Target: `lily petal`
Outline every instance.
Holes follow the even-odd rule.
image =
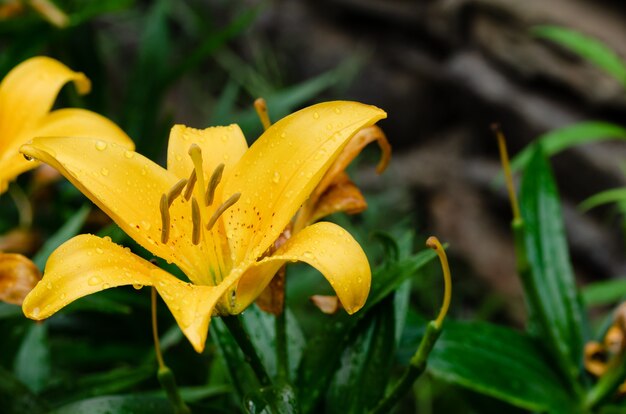
[[[339,212],[344,212],[348,214],[357,214],[364,211],[367,207],[367,203],[360,190],[349,178],[345,172],[341,172],[335,176],[335,180],[327,187],[325,192],[320,195],[312,209],[307,211],[311,213],[311,217],[307,219],[307,224],[317,221],[329,215]],[[300,220],[300,215],[297,219]]]
[[[201,148],[203,157],[203,170],[206,174],[210,175],[220,163],[225,164],[225,174],[229,171],[232,165],[236,164],[248,148],[245,138],[239,126],[235,124],[227,126],[210,127],[202,130],[189,127],[180,124],[174,126],[171,130],[169,139],[167,164],[170,171],[180,178],[188,178],[194,166],[188,152],[192,143],[196,144]]]
[[[134,142],[116,124],[104,117],[88,110],[73,108],[67,108],[50,112],[20,134],[20,138],[14,141],[2,150],[4,156],[0,158],[0,182],[7,182],[22,173],[36,167],[39,163],[29,162],[24,159],[23,155],[19,153],[19,148],[28,141],[35,137],[48,136],[58,136],[91,137],[118,143],[131,150],[134,149]]]
[[[24,299],[41,278],[40,272],[36,265],[29,259],[20,254],[10,253],[0,253],[0,301],[14,304],[21,305]]]
[[[21,147],[22,153],[49,164],[60,172],[117,223],[127,234],[152,253],[176,264],[195,282],[202,282],[208,267],[207,256],[199,247],[192,244],[191,236],[192,232],[191,207],[189,203],[179,199],[171,205],[170,214],[176,225],[172,225],[169,238],[166,244],[161,243],[161,217],[159,207],[161,195],[168,192],[179,179],[174,175],[145,157],[118,144],[90,138],[56,137],[36,138],[30,143]]]
[[[318,104],[304,109],[284,118],[271,126],[246,152],[224,184],[223,193],[224,199],[235,193],[242,193],[238,205],[228,210],[224,216],[224,221],[235,261],[252,260],[261,256],[279,235],[316,186],[353,135],[362,128],[386,117],[386,113],[379,108],[354,102],[337,101]]]
[[[46,265],[43,278],[25,299],[23,305],[23,311],[27,317],[37,320],[45,319],[70,303],[82,297],[108,288],[125,285],[154,286],[169,308],[181,329],[197,352],[202,352],[205,344],[209,323],[215,304],[219,298],[220,290],[214,287],[193,285],[182,281],[119,245],[97,236],[85,234],[74,237],[59,247],[50,257]]]
[[[6,148],[13,140],[18,139],[19,132],[29,125],[36,124],[39,119],[49,112],[61,88],[68,82],[73,81],[81,94],[87,93],[90,89],[90,82],[83,73],[73,71],[61,63],[49,57],[39,56],[27,60],[15,67],[3,80],[0,84],[0,123],[1,127],[0,140],[0,148]]]
[[[365,254],[358,243],[346,230],[335,224],[327,222],[320,222],[305,228],[290,239],[273,255],[263,259],[253,265],[245,271],[237,286],[236,305],[232,313],[238,313],[244,310],[262,291],[267,285],[280,267],[285,263],[299,261],[305,262],[319,270],[332,286],[346,311],[351,314],[359,310],[364,304],[368,296],[371,282],[371,272],[367,258]]]

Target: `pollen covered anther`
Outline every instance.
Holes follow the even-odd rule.
[[[242,193],[235,193],[221,205],[218,207],[209,220],[206,227],[207,230],[211,230],[217,220],[224,212],[238,201]]]
[[[192,243],[195,245],[199,244],[200,239],[201,225],[201,218],[199,206],[195,197],[192,197],[192,222],[193,226],[192,233]]]
[[[195,168],[191,173],[189,178],[187,182],[187,186],[185,190],[184,196],[184,200],[189,201],[190,198],[194,188],[197,178]]]
[[[225,166],[222,162],[215,169],[210,177],[205,199],[205,205],[208,206],[212,205],[214,198],[215,191],[217,187],[221,180],[223,171]]]
[[[181,179],[170,189],[167,195],[168,202],[168,206],[172,206],[171,205],[176,198],[180,195],[184,188],[187,183],[187,179]]]
[[[163,244],[167,243],[169,237],[170,223],[169,208],[168,197],[166,194],[162,194],[160,201],[160,211],[162,220],[161,241]]]

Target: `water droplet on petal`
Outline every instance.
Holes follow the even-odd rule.
[[[313,118],[315,119],[319,119],[320,116],[318,112],[314,112],[313,114]]]
[[[309,251],[305,251],[303,254],[304,257],[308,259],[313,259],[314,257],[313,253]]]
[[[137,290],[139,290],[143,288],[143,285],[141,284],[133,284],[133,288]]]
[[[35,307],[32,311],[33,318],[34,316],[35,318],[39,316],[40,312],[40,308],[39,307]]]
[[[105,289],[107,289],[111,287],[109,283],[103,283],[102,286],[103,291]]]
[[[133,158],[135,153],[133,151],[127,150],[124,154],[125,158],[130,159],[132,159]]]
[[[50,290],[54,287],[53,286],[51,282],[47,282],[47,283],[46,285],[49,290]]]
[[[99,284],[103,281],[102,280],[100,277],[96,276],[91,276],[93,277],[89,278],[88,283],[89,286],[94,286]]]
[[[107,143],[99,140],[96,142],[95,146],[97,150],[102,151],[106,149],[107,147]]]
[[[96,252],[99,254],[102,254],[103,253],[103,249],[99,248],[96,248]]]
[[[107,168],[103,167],[101,170],[101,174],[106,177],[107,176],[109,175],[109,170]]]
[[[280,173],[276,171],[275,171],[272,179],[273,183],[278,184],[280,180]]]

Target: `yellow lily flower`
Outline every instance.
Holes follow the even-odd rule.
[[[70,135],[80,137],[98,137],[104,140],[115,142],[130,149],[135,148],[132,140],[117,126],[107,119],[93,112],[76,108],[68,108],[50,111],[61,88],[70,81],[74,82],[79,93],[83,94],[90,91],[90,83],[84,74],[73,71],[61,63],[51,58],[41,56],[28,59],[11,70],[0,84],[0,195],[6,190],[9,182],[20,174],[37,166],[37,163],[27,162],[19,152],[19,148],[35,136],[43,136]]]
[[[287,262],[303,261],[317,268],[333,287],[347,312],[353,313],[362,307],[369,292],[371,273],[367,258],[358,243],[343,228],[323,221],[306,227],[275,251],[270,248],[355,133],[385,117],[385,112],[373,106],[341,101],[318,104],[295,113],[274,124],[249,149],[238,125],[197,130],[178,125],[171,130],[166,170],[141,155],[115,144],[93,139],[37,138],[21,149],[22,153],[54,166],[102,209],[128,234],[152,253],[177,265],[193,283],[186,283],[107,239],[89,235],[80,235],[63,244],[50,256],[42,280],[25,300],[23,306],[26,316],[37,320],[48,317],[73,300],[110,287],[133,284],[154,286],[166,303],[184,333],[198,353],[203,351],[211,315],[239,314],[262,292],[278,269]]]

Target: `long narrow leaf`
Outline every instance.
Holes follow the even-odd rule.
[[[621,58],[610,48],[602,42],[596,39],[574,30],[563,27],[549,25],[534,27],[533,32],[536,36],[548,39],[575,53],[605,71],[619,81],[622,85],[626,87],[626,66]]]
[[[536,327],[559,363],[565,375],[573,381],[577,378],[581,367],[583,342],[582,333],[582,312],[566,242],[562,212],[556,187],[549,165],[540,145],[536,145],[523,177],[520,198],[521,211],[525,227],[524,234],[524,246],[530,269],[529,275],[524,276],[530,280],[522,280],[533,320],[531,325]]]
[[[444,327],[443,333],[429,357],[427,368],[434,375],[447,381],[502,400],[519,407],[538,412],[550,412],[571,413],[576,404],[576,399],[565,391],[566,387],[558,373],[552,370],[551,358],[542,351],[542,346],[526,335],[510,329],[484,323],[464,323],[448,321]],[[416,348],[419,341],[419,336],[410,340]]]
[[[540,143],[546,156],[550,157],[562,151],[575,146],[593,142],[611,139],[615,139],[626,140],[626,129],[614,124],[596,121],[587,121],[554,130],[540,136],[536,141]],[[532,147],[528,146],[513,158],[511,163],[512,169],[517,170],[523,169],[529,162],[532,152]]]

